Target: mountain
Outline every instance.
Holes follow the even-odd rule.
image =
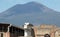
[[[30,3],[22,4],[18,4],[12,7],[5,11],[1,13],[0,14],[0,22],[11,23],[11,24],[22,25],[26,22],[29,22],[35,25],[44,24],[55,24],[59,26],[60,26],[60,12],[58,12],[47,7],[39,3],[35,2],[28,2]]]

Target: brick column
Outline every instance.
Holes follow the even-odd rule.
[[[32,28],[34,29],[35,37],[37,37],[37,28],[36,27]]]
[[[10,32],[5,32],[7,33],[4,33],[3,37],[10,37]]]
[[[52,29],[50,33],[51,33],[51,37],[55,37],[55,29]]]
[[[54,37],[55,35],[55,33],[53,31],[51,34],[51,37]]]

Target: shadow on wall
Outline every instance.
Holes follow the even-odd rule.
[[[31,33],[32,37],[35,37],[34,29],[31,29]]]

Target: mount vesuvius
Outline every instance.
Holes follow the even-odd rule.
[[[55,24],[59,26],[60,26],[60,12],[58,12],[47,7],[39,3],[35,2],[28,2],[30,3],[22,4],[18,4],[12,7],[5,11],[1,13],[0,14],[0,22],[4,22],[18,25],[22,25],[26,22],[30,22],[30,23],[38,25],[39,24]]]

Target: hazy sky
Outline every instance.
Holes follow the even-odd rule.
[[[0,12],[2,12],[13,6],[17,4],[24,4],[28,2],[34,1],[42,4],[50,8],[60,12],[60,0],[0,0]]]

